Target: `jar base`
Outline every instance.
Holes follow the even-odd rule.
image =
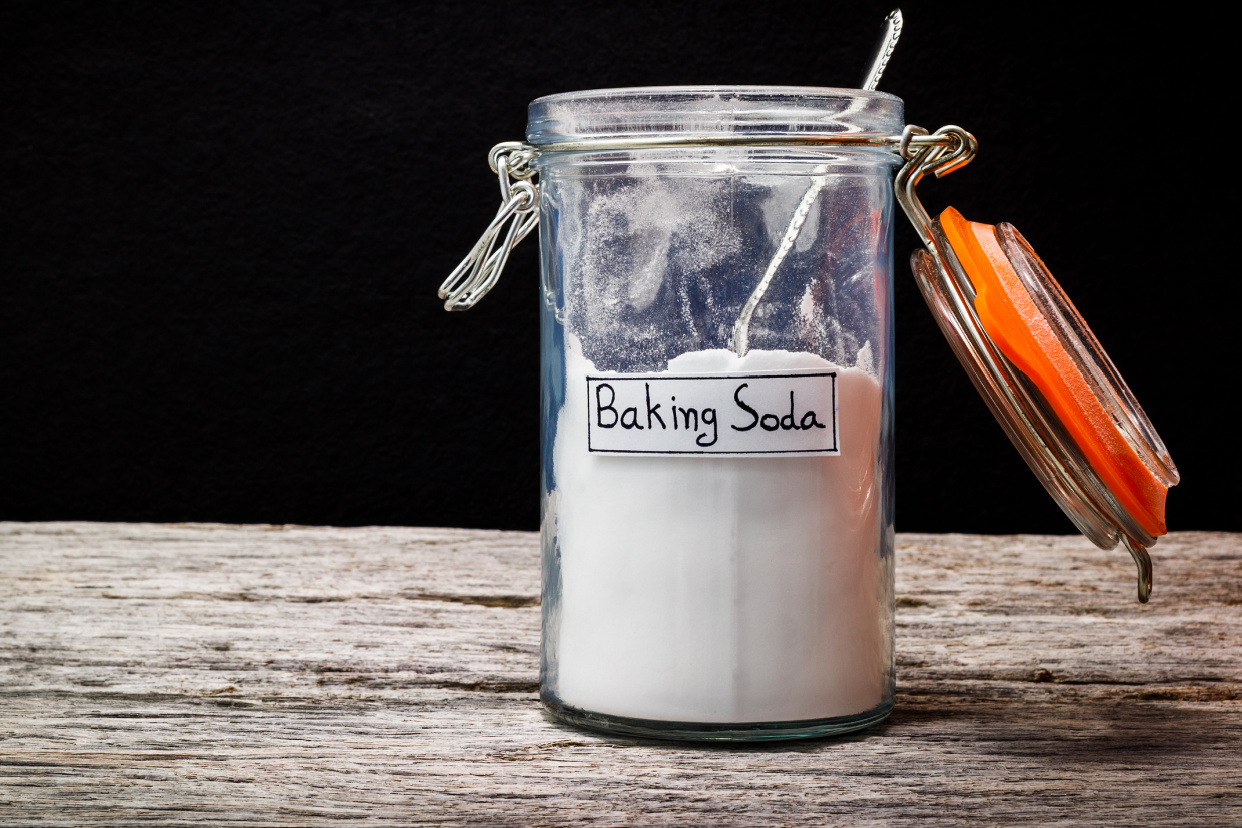
[[[608,734],[667,740],[714,742],[754,742],[809,739],[846,734],[872,726],[887,718],[894,706],[890,699],[865,712],[848,716],[817,719],[775,722],[708,723],[664,721],[609,715],[582,710],[564,704],[550,692],[541,691],[541,700],[545,708],[560,721],[574,726]]]

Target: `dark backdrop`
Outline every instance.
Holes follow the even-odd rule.
[[[586,2],[543,5],[244,3],[165,1],[139,10],[59,3],[8,3],[0,13],[3,249],[0,266],[0,518],[438,525],[531,529],[538,520],[537,245],[520,246],[497,289],[473,312],[447,315],[433,294],[495,210],[497,194],[484,157],[493,143],[522,136],[527,102],[544,94],[585,88],[702,83],[857,85],[889,4],[759,3],[730,7]],[[1086,12],[1063,18],[1027,5],[1011,15],[942,4],[906,7],[906,32],[881,87],[906,99],[908,121],[931,128],[958,122],[979,136],[982,152],[968,169],[922,188],[930,208],[952,203],[976,221],[1012,221],[1032,241],[1092,325],[1163,435],[1186,481],[1169,496],[1171,529],[1242,529],[1232,408],[1234,276],[1216,249],[1235,235],[1222,216],[1201,107],[1225,104],[1187,85],[1211,74],[1208,21],[1184,31],[1167,19],[1118,22]],[[924,307],[905,264],[916,238],[901,217],[897,233],[897,523],[903,531],[1073,532],[1028,471],[967,381]]]

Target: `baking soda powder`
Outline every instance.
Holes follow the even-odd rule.
[[[557,696],[568,707],[628,718],[707,723],[779,722],[855,715],[879,706],[890,680],[889,556],[882,555],[882,492],[878,474],[882,394],[865,345],[855,367],[843,368],[810,353],[755,350],[740,358],[728,350],[691,351],[669,361],[666,371],[641,377],[597,371],[567,331],[565,401],[557,420],[552,457],[556,487],[546,502],[556,533],[560,599],[548,643]],[[692,402],[711,388],[727,405],[709,407]]]

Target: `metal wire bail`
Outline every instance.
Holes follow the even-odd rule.
[[[539,189],[530,179],[536,174],[529,165],[536,155],[532,148],[519,142],[505,142],[494,147],[489,154],[489,165],[497,173],[501,192],[501,207],[473,248],[440,286],[437,296],[445,301],[444,308],[450,311],[470,309],[494,287],[514,246],[529,234],[538,222]]]

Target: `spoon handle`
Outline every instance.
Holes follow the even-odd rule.
[[[903,17],[900,9],[894,9],[885,19],[885,28],[872,64],[866,75],[861,88],[868,91],[875,91],[891,57],[902,32],[903,22]]]

